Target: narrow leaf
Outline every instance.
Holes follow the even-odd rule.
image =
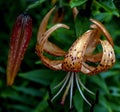
[[[71,8],[82,5],[83,4],[88,0],[71,0],[70,5]]]

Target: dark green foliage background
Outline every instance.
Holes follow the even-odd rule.
[[[52,86],[53,87],[62,80],[66,73],[62,71],[55,71],[51,70],[43,65],[40,60],[35,53],[35,48],[37,31],[40,23],[42,19],[45,15],[53,6],[50,0],[36,0],[37,2],[35,5],[35,0],[8,0],[10,1],[1,0],[0,3],[0,112],[69,112],[67,111],[76,112],[88,112],[93,110],[84,102],[76,89],[74,93],[73,109],[69,111],[69,94],[68,96],[65,105],[63,106],[60,105],[60,101],[61,95],[53,102],[53,104],[49,102],[50,98],[52,97],[51,92],[53,93],[57,92],[52,90]],[[113,38],[115,45],[114,47],[116,56],[116,61],[115,65],[111,69],[106,72],[101,73],[95,76],[85,76],[84,74],[80,74],[81,79],[85,83],[86,87],[96,93],[98,91],[98,95],[99,101],[95,105],[93,109],[94,112],[120,112],[120,15],[119,17],[120,4],[119,0],[93,0],[92,4],[90,5],[91,0],[87,1],[88,0],[71,0],[71,4],[68,4],[67,0],[57,0],[56,6],[63,6],[65,13],[65,18],[62,22],[70,26],[70,30],[60,29],[54,32],[49,40],[52,41],[62,48],[62,49],[67,50],[77,37],[81,35],[85,31],[89,29],[89,23],[90,25],[89,19],[91,17],[100,21],[104,24],[110,33]],[[17,16],[25,10],[26,8],[30,8],[29,13],[33,19],[33,33],[32,38],[26,53],[20,69],[15,81],[14,85],[10,87],[6,86],[6,74],[7,58],[9,47],[9,42],[12,28]],[[72,13],[71,8],[77,6],[80,12],[75,23],[72,17]],[[84,92],[88,100],[92,103],[94,103],[95,97],[88,94]],[[49,23],[48,28],[53,25],[52,20],[54,15],[52,13],[51,19]]]

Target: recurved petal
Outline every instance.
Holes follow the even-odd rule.
[[[99,39],[100,41],[100,31],[96,28],[92,30],[92,33],[90,37],[88,38],[90,38],[88,44],[87,48],[85,52],[85,56],[93,54],[93,53],[96,48],[96,46],[100,43]]]
[[[82,62],[81,71],[81,72],[85,74],[89,74],[90,72],[95,70],[95,67],[90,66],[84,62]]]
[[[49,37],[53,32],[59,28],[64,28],[69,29],[69,27],[67,25],[63,24],[57,24],[52,27],[47,31],[43,34],[40,41],[37,41],[37,43],[39,46],[39,51],[41,54],[42,55],[45,43],[47,42]],[[46,47],[46,51],[47,49],[49,47]],[[38,34],[38,36],[39,36],[39,35]],[[53,47],[53,44],[52,45]],[[57,47],[56,48],[57,50]]]
[[[50,42],[47,40],[45,40],[49,37],[46,35],[49,35],[58,28],[61,27],[69,29],[67,28],[70,28],[66,25],[62,24],[57,24],[47,31],[46,30],[46,29],[48,22],[50,16],[53,11],[54,11],[55,7],[53,7],[46,15],[43,19],[40,25],[38,32],[37,39],[37,44],[38,42],[39,46],[43,46],[44,51],[45,51],[50,54],[57,56],[64,56],[65,55],[65,51],[64,51],[60,48],[54,44]],[[41,45],[41,41],[43,41],[43,40],[47,41],[43,44],[45,45]]]
[[[103,49],[103,53],[102,58],[99,65],[92,71],[89,73],[88,74],[92,75],[93,74],[97,74],[101,72],[105,71],[112,67],[115,62],[115,54],[112,46],[109,42],[105,40],[103,42],[101,39],[100,43],[101,42]]]
[[[49,37],[51,33],[52,33],[59,28],[62,28],[69,29],[69,26],[68,26],[64,24],[58,23],[60,24],[57,24],[55,25],[45,32],[44,36],[47,38]]]
[[[43,19],[39,27],[38,33],[37,36],[37,42],[39,42],[42,36],[46,31],[46,29],[48,22],[49,18],[51,14],[55,9],[55,7],[53,7],[46,15]]]
[[[39,45],[37,43],[36,48],[36,52],[39,57],[40,57],[43,64],[51,69],[56,70],[61,70],[61,64],[63,60],[51,60],[46,57],[41,53],[39,49],[40,49]]]
[[[102,32],[103,34],[107,39],[112,46],[114,46],[114,44],[111,36],[107,30],[102,23],[96,20],[92,19],[89,20],[92,22],[99,27],[99,28]]]
[[[95,62],[93,63],[100,62],[102,57],[102,53],[98,53],[96,54],[92,54],[84,57],[84,61]]]
[[[67,53],[66,52],[54,44],[49,41],[46,41],[45,45],[44,46],[44,51],[52,55],[57,56],[63,56]]]
[[[46,32],[45,31],[45,35],[44,33],[41,39],[37,44],[36,47],[36,51],[37,55],[41,58],[41,60],[46,66],[50,67],[49,65],[51,65],[51,70],[52,69],[56,69],[58,65],[59,64],[57,63],[62,61],[57,60],[59,61],[56,60],[57,62],[50,60],[46,57],[43,55],[44,47],[44,46],[46,43],[47,41],[48,43],[48,39],[52,32],[53,32],[59,28],[63,28],[62,27],[67,29],[70,28],[66,25],[62,24],[57,24],[55,25]],[[55,45],[54,54],[56,52],[60,52],[58,53],[62,52],[64,52],[60,50],[60,48],[59,48],[56,46]],[[51,49],[50,47],[49,52]],[[52,46],[54,45],[52,44],[51,44]],[[47,47],[46,50],[48,50]],[[55,50],[57,50],[58,48],[58,51]],[[55,55],[57,55],[56,53]],[[53,51],[52,52],[53,54]],[[58,68],[59,70],[59,67]]]

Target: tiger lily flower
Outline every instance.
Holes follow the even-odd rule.
[[[60,90],[56,93],[56,95],[50,100],[52,101],[60,94],[65,87],[66,85],[66,88],[61,101],[61,104],[64,104],[65,100],[69,90],[70,90],[70,109],[72,106],[73,90],[74,86],[74,82],[76,82],[76,85],[83,99],[91,106],[91,103],[87,100],[82,91],[81,87],[89,93],[94,95],[94,93],[85,87],[80,78],[78,73],[81,72],[84,74],[88,75],[92,75],[91,76],[102,72],[107,70],[112,67],[115,62],[115,55],[113,47],[114,46],[113,41],[109,33],[101,22],[97,21],[98,20],[91,19],[89,20],[93,23],[90,27],[90,30],[87,31],[75,41],[67,52],[63,50],[54,44],[48,41],[48,37],[49,38],[51,33],[61,27],[68,29],[70,28],[67,25],[63,24],[57,24],[52,27],[46,31],[47,23],[48,25],[48,20],[55,7],[48,12],[41,23],[38,31],[36,48],[36,52],[37,54],[40,58],[43,64],[49,68],[55,70],[62,70],[68,72],[64,79],[56,86],[54,87],[56,88],[61,86]],[[48,53],[48,54],[56,56],[61,56],[65,58],[62,60],[51,60],[42,54],[45,52]],[[94,54],[95,49],[100,43],[102,47],[102,51],[98,53]],[[97,66],[92,66],[87,63],[87,62],[91,62],[97,64]],[[101,35],[103,35],[106,39],[104,40],[100,39]]]

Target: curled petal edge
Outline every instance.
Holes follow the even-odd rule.
[[[52,69],[57,70],[61,70],[61,66],[62,60],[55,60],[57,61],[51,60],[47,58],[43,55],[44,50],[44,46],[48,39],[51,34],[52,33],[59,28],[63,27],[64,28],[68,29],[70,28],[66,25],[62,24],[57,24],[55,25],[47,31],[46,31],[44,35],[42,37],[40,42],[39,40],[39,44],[38,42],[36,46],[36,51],[37,55],[41,58],[41,60],[43,63],[44,64],[48,66]],[[53,52],[52,50],[51,52]],[[59,52],[58,50],[57,52]],[[50,65],[52,66],[49,66]]]

